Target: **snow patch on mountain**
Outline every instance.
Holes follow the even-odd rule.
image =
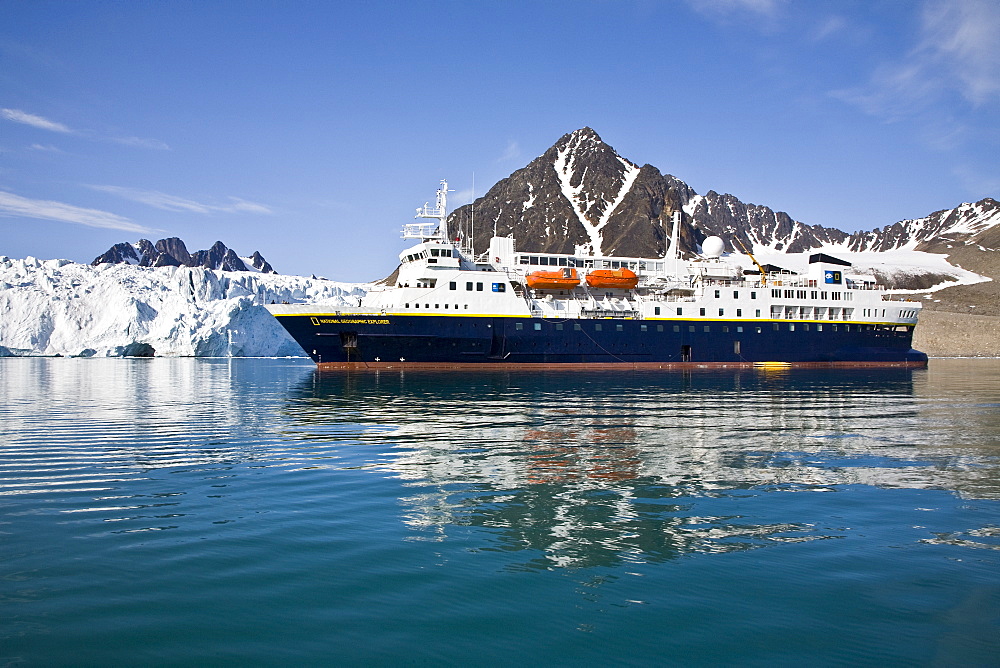
[[[145,267],[126,263],[91,266],[63,260],[13,259],[0,257],[0,355],[120,356],[124,355],[189,356],[300,356],[304,353],[265,308],[263,304],[307,302],[331,306],[356,305],[371,285],[339,283],[322,279],[253,272],[235,272],[175,266]]]

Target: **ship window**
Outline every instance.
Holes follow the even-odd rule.
[[[434,248],[429,250],[432,257],[438,257],[439,255],[439,249]]]
[[[781,296],[781,290],[779,289],[772,289],[772,297],[775,297],[780,298]]]
[[[761,317],[761,313],[760,309],[756,309],[755,312],[755,317],[759,318]]]
[[[444,306],[445,309],[448,309],[449,308],[449,304],[446,303]]]
[[[831,295],[831,299],[834,300],[840,300],[841,298],[841,293],[839,292],[832,292]]]
[[[741,354],[741,342],[739,341],[734,341],[734,345],[733,348],[734,354],[739,355]]]
[[[536,322],[535,324],[534,322],[534,330],[539,331],[537,330],[541,330],[541,323]]]
[[[803,330],[806,331],[810,331],[810,325],[808,324],[803,324]]]
[[[737,309],[736,312],[736,317],[742,317],[742,311],[741,309]]]
[[[439,304],[435,304],[435,309],[439,309],[440,307],[440,305]]]
[[[673,327],[673,331],[676,332],[680,332],[680,326],[678,325],[674,325]],[[662,331],[662,326],[659,326],[658,331]]]
[[[819,331],[823,331],[823,325],[821,324],[817,324],[816,330]]]
[[[794,298],[794,290],[785,290],[784,292],[784,296],[786,299],[790,299]]]
[[[715,298],[720,298],[720,295],[721,291],[719,290],[715,290],[714,293]]]
[[[518,264],[522,264],[525,265],[529,263],[529,259],[528,256],[519,256],[518,259]]]
[[[640,327],[640,331],[643,332],[647,332],[648,330],[648,326],[645,324],[641,324]]]
[[[703,329],[703,331],[707,333],[710,332],[710,326],[706,325],[705,325]]]
[[[430,307],[430,305],[425,303],[425,308],[429,309]]]
[[[724,333],[728,333],[729,331],[729,327],[727,326],[722,326],[722,332]]]
[[[811,291],[810,294],[810,298],[813,299],[817,299],[818,297],[818,292],[816,291]]]
[[[598,323],[596,323],[594,328],[596,332],[597,331],[602,331],[602,324]]]
[[[807,298],[806,297],[806,291],[804,290],[799,290],[797,291],[796,292],[796,298],[803,299]]]
[[[694,332],[695,330],[695,326],[692,325],[688,327],[688,331],[690,332]]]
[[[563,325],[562,323],[559,323],[555,324],[555,329],[558,331],[562,331],[563,329]]]
[[[452,290],[456,290],[457,288],[457,283],[453,281],[449,283],[449,289]]]
[[[660,315],[661,312],[660,307],[654,307],[654,315]]]
[[[757,335],[762,333],[762,328],[760,327],[755,327]]]
[[[621,324],[616,324],[616,331],[623,331],[623,325]]]
[[[539,264],[538,259],[536,256],[530,256],[529,259],[529,264],[532,265],[537,265]]]
[[[523,330],[523,323],[519,322],[515,323],[515,329],[519,331],[522,330]]]
[[[409,303],[405,303],[404,308],[409,308]]]
[[[476,285],[476,291],[483,291],[483,283],[479,282],[477,282]]]
[[[473,283],[471,282],[466,282],[466,290],[468,291],[472,291],[473,289]]]
[[[736,332],[741,333],[743,332],[743,327],[741,326],[737,326],[736,328]]]
[[[795,331],[795,324],[793,323],[789,323],[788,327],[788,331]]]
[[[733,292],[733,297],[734,299],[738,299],[739,297],[739,292],[735,290]]]
[[[559,258],[559,266],[563,266],[564,267],[569,266],[568,263],[568,259],[566,258]]]
[[[573,329],[575,330],[573,331],[580,331],[582,328],[580,323],[574,323]]]
[[[779,329],[779,324],[777,323],[773,323],[772,326],[773,331],[778,331]]]
[[[832,325],[832,331],[836,332],[840,330],[839,329],[838,325]]]
[[[719,317],[723,317],[724,315],[724,310],[725,309],[721,308],[719,310]]]
[[[828,297],[828,293],[825,291],[821,291],[820,295],[822,300],[826,300]]]
[[[757,293],[754,291],[753,291],[749,294],[751,295],[751,299],[756,299],[757,297]]]
[[[683,315],[683,308],[681,307],[677,307],[676,312],[677,315]]]
[[[706,314],[706,309],[704,308],[700,308],[699,311],[699,315],[701,316],[705,316]]]

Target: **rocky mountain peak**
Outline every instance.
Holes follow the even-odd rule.
[[[242,258],[220,241],[216,242],[210,249],[189,253],[184,242],[176,237],[157,240],[155,244],[147,239],[141,239],[134,244],[128,242],[116,244],[94,260],[91,264],[95,266],[104,263],[123,263],[151,267],[175,266],[198,267],[226,271],[254,271],[262,273],[277,273],[258,251],[248,258]]]
[[[491,236],[513,236],[519,251],[573,253],[577,245],[588,244],[598,253],[621,256],[658,257],[667,253],[672,229],[672,213],[681,210],[680,251],[688,255],[698,252],[701,241],[710,235],[725,238],[729,250],[739,250],[740,244],[753,251],[804,252],[833,244],[854,251],[884,251],[914,243],[926,244],[943,236],[958,235],[967,240],[980,235],[1000,235],[1000,204],[990,198],[935,213],[923,219],[902,221],[874,231],[850,234],[838,229],[805,224],[784,213],[762,205],[745,203],[733,195],[711,190],[700,196],[684,182],[647,164],[641,167],[620,155],[591,128],[585,127],[566,134],[540,156],[501,181],[473,203],[456,209],[449,218],[449,226],[473,237],[476,251],[486,250]]]

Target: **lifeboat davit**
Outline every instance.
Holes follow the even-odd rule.
[[[586,281],[589,287],[600,288],[634,289],[638,283],[638,276],[632,271],[626,268],[621,268],[612,270],[602,269],[590,271],[586,276]]]
[[[526,282],[529,288],[535,289],[548,290],[571,289],[579,285],[579,278],[576,269],[570,268],[564,268],[560,270],[550,271],[537,271],[527,274],[526,278]]]

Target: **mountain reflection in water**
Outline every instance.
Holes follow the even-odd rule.
[[[338,465],[388,472],[405,483],[402,518],[416,540],[441,540],[472,528],[486,529],[491,537],[475,549],[533,551],[526,568],[581,567],[672,559],[691,552],[711,553],[750,549],[772,544],[844,537],[845,528],[823,514],[821,503],[815,513],[790,517],[778,493],[832,493],[849,486],[950,490],[970,498],[1000,498],[997,458],[1000,423],[994,406],[963,411],[966,422],[952,425],[947,402],[960,401],[969,381],[945,373],[929,386],[927,370],[895,369],[570,373],[313,373],[292,391],[284,408],[287,439],[332,445]],[[995,364],[979,382],[996,381]]]

